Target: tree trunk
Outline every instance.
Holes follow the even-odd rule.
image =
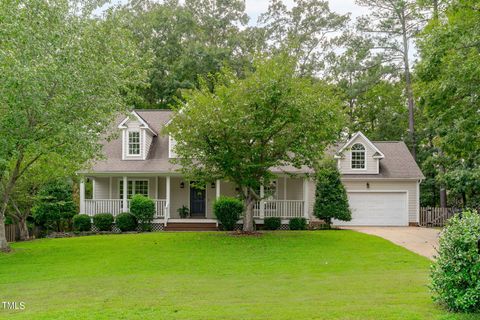
[[[404,16],[402,21],[403,41],[403,51],[405,86],[407,97],[409,116],[409,136],[411,144],[411,153],[416,161],[416,141],[414,121],[414,99],[413,95],[411,75],[408,56],[409,52],[409,45],[405,20]]]
[[[245,200],[246,204],[246,209],[245,214],[243,220],[243,231],[246,232],[254,232],[254,216],[253,218],[254,212],[255,199],[249,191],[248,194]]]
[[[21,217],[18,222],[18,224],[20,232],[20,240],[24,241],[29,239],[29,233],[27,223],[27,221],[25,217]]]
[[[5,221],[5,216],[0,214],[0,251],[6,252],[10,251],[10,248],[7,242],[6,238]]]

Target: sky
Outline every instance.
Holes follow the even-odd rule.
[[[354,18],[367,13],[368,10],[355,4],[355,0],[329,0],[330,9],[335,12],[343,14],[347,13],[351,13],[351,16]],[[269,0],[246,0],[246,11],[250,18],[249,24],[253,25],[256,23],[258,16],[262,13],[267,11]],[[285,0],[283,2],[289,7],[293,6],[294,0]]]

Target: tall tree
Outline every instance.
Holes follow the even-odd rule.
[[[294,0],[294,6],[289,10],[285,4],[279,0],[272,0],[266,13],[262,14],[259,19],[260,31],[264,38],[263,42],[266,50],[274,54],[283,51],[288,51],[298,59],[298,69],[301,76],[309,76],[319,74],[325,67],[325,59],[328,53],[332,52],[336,44],[335,39],[338,32],[344,28],[346,23],[349,19],[348,15],[340,15],[330,10],[328,1],[318,0]]]
[[[328,78],[335,83],[344,102],[344,106],[349,119],[347,129],[349,135],[358,131],[362,131],[372,139],[385,140],[396,140],[403,139],[408,125],[408,113],[405,107],[405,100],[403,94],[403,82],[398,80],[395,69],[388,65],[384,65],[383,56],[373,50],[373,43],[368,39],[352,33],[345,33],[342,39],[344,51],[337,53],[332,53],[329,58]]]
[[[480,188],[478,181],[480,162],[480,119],[478,106],[480,102],[478,94],[480,90],[480,31],[479,2],[471,0],[458,0],[449,5],[446,11],[446,19],[432,20],[429,25],[421,35],[418,42],[421,60],[417,67],[417,73],[420,80],[419,86],[420,102],[433,137],[431,144],[438,150],[432,153],[431,160],[437,164],[440,172],[439,178],[449,189],[452,195],[459,196],[463,205],[476,206],[480,203]]]
[[[124,27],[124,16],[110,11],[102,18],[92,18],[91,13],[94,8],[93,1],[44,0],[4,0],[0,5],[0,78],[0,133],[2,144],[0,170],[0,250],[8,250],[5,234],[4,222],[6,210],[19,179],[29,174],[29,170],[42,158],[57,157],[80,164],[90,160],[99,154],[101,135],[117,113],[126,110],[136,93],[130,89],[141,86],[146,75],[143,65],[149,61],[142,61],[130,31]]]
[[[408,105],[409,117],[409,137],[412,155],[416,158],[416,151],[417,147],[415,129],[415,103],[413,90],[411,66],[410,58],[411,54],[411,46],[413,39],[418,33],[421,27],[424,22],[424,18],[415,0],[357,0],[358,4],[370,8],[371,13],[358,19],[358,29],[368,35],[374,41],[376,49],[383,51],[386,64],[390,63],[403,70],[403,75],[405,83],[405,91]]]
[[[152,52],[154,56],[154,61],[149,72],[149,86],[143,90],[144,101],[136,106],[142,108],[168,108],[178,98],[182,98],[182,90],[195,88],[199,86],[198,77],[217,72],[224,66],[228,66],[240,72],[244,69],[244,65],[248,65],[249,59],[244,55],[249,51],[242,49],[246,42],[240,27],[246,25],[248,18],[245,12],[245,3],[240,0],[214,0],[188,1],[181,3],[177,0],[168,0],[161,3],[153,1],[134,1],[125,6],[124,10],[132,14],[130,28],[137,36],[144,52]]]
[[[318,81],[298,77],[295,72],[296,61],[282,56],[271,59],[256,60],[254,72],[249,72],[244,79],[240,79],[228,71],[215,77],[213,91],[204,83],[199,90],[191,91],[186,97],[186,102],[180,103],[167,130],[177,142],[176,146],[177,162],[182,165],[182,170],[185,176],[195,181],[211,182],[221,178],[232,182],[238,187],[245,202],[244,231],[253,231],[253,210],[255,202],[260,199],[260,185],[269,186],[274,176],[270,170],[274,167],[289,165],[300,168],[303,164],[314,168],[326,147],[337,139],[343,124],[341,106],[330,86]]]

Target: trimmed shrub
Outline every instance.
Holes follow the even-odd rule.
[[[123,212],[125,213],[120,213],[115,219],[115,223],[118,228],[123,232],[130,231],[135,231],[137,227],[137,221],[136,217],[132,214],[127,212]]]
[[[270,217],[264,219],[264,228],[267,230],[276,230],[280,228],[281,226],[281,219],[277,217]]]
[[[242,202],[236,198],[230,197],[221,197],[215,201],[213,206],[215,215],[220,222],[224,230],[230,231],[234,230],[238,220],[240,219],[244,210],[244,206]]]
[[[289,226],[290,230],[306,230],[307,228],[307,222],[305,218],[292,218],[289,222]]]
[[[433,299],[450,310],[460,312],[476,312],[480,311],[480,256],[479,252],[480,240],[480,215],[473,211],[464,211],[463,213],[457,214],[448,221],[447,225],[440,234],[438,256],[431,268],[431,287],[433,294]]]
[[[314,214],[316,217],[325,221],[327,228],[331,227],[332,218],[344,221],[351,221],[351,213],[345,188],[344,187],[340,179],[340,174],[336,166],[335,162],[329,161],[323,164],[322,168],[317,170],[316,179],[316,189],[314,209]]]
[[[85,214],[78,214],[73,217],[73,226],[75,231],[81,231],[79,232],[90,231],[91,229],[91,217]]]
[[[154,201],[149,198],[139,194],[136,194],[131,198],[130,209],[131,214],[135,216],[142,231],[151,231],[151,226],[155,213],[155,205]]]
[[[111,231],[114,220],[114,218],[112,214],[108,213],[101,213],[93,216],[93,223],[96,228],[100,231]]]
[[[72,190],[72,186],[62,181],[53,181],[43,186],[38,193],[35,199],[35,204],[32,209],[32,215],[37,225],[44,227],[47,231],[51,230],[62,231],[68,230],[71,225],[73,216],[78,212],[75,204],[73,200]]]

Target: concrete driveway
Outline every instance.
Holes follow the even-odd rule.
[[[436,253],[436,248],[438,248],[438,239],[440,230],[420,227],[341,227],[344,229],[348,229],[381,237],[405,248],[409,250],[433,260]]]

